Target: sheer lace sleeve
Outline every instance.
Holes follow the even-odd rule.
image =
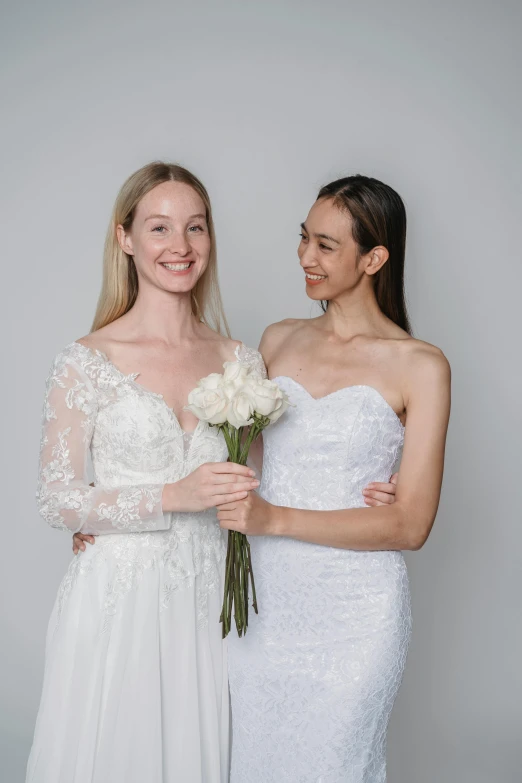
[[[40,514],[51,526],[67,532],[82,532],[96,535],[121,532],[125,533],[168,529],[170,517],[162,513],[162,497],[163,485],[138,485],[106,489],[89,485],[88,473],[90,444],[97,412],[96,392],[90,380],[78,365],[60,354],[53,365],[48,379],[44,406],[37,501]]]
[[[245,345],[242,342],[236,349],[236,357],[238,361],[247,366],[252,371],[258,374],[263,379],[267,378],[267,370],[260,352]]]

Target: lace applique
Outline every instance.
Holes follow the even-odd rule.
[[[136,481],[132,487],[126,486],[123,479],[120,487],[91,486],[87,476],[89,451],[100,409],[100,386],[103,404],[107,403],[106,394],[121,385],[122,380],[110,373],[107,360],[100,354],[94,353],[75,343],[58,355],[51,369],[47,384],[42,430],[39,483],[37,501],[42,516],[52,526],[71,533],[80,530],[95,534],[111,533],[120,530],[131,531],[165,529],[166,524],[161,507],[161,497],[164,482],[144,483]],[[110,460],[110,449],[106,456]]]
[[[120,490],[114,504],[110,505],[102,502],[98,506],[96,512],[99,520],[108,520],[116,528],[129,532],[137,532],[141,529],[156,529],[154,520],[143,521],[140,516],[139,509],[143,502],[146,511],[152,514],[157,506],[161,501],[162,487],[130,487]]]
[[[360,552],[321,546],[282,537],[253,537],[250,542],[260,614],[252,616],[246,638],[228,637],[230,691],[232,702],[233,736],[231,783],[248,781],[308,783],[349,781],[353,783],[384,783],[386,778],[385,759],[386,727],[405,664],[411,625],[408,578],[401,552]],[[288,394],[293,405],[279,421],[265,430],[263,471],[260,495],[277,506],[322,510],[364,507],[363,489],[370,481],[388,481],[403,443],[404,429],[392,409],[375,389],[367,386],[348,387],[316,400],[301,385],[287,377],[274,379]]]
[[[236,357],[239,362],[247,367],[252,371],[258,374],[262,378],[267,378],[267,371],[262,357],[259,351],[248,347],[242,343],[236,347],[235,352]]]
[[[208,597],[219,588],[225,556],[225,542],[214,511],[195,514],[162,514],[161,499],[164,484],[179,480],[205,462],[223,461],[228,456],[224,440],[217,430],[201,422],[191,435],[183,433],[175,416],[163,399],[135,382],[137,374],[124,375],[101,353],[74,342],[56,358],[48,380],[44,417],[38,502],[40,513],[49,524],[67,532],[78,530],[98,536],[94,545],[72,561],[59,590],[57,612],[58,620],[78,580],[109,573],[105,587],[103,630],[108,629],[120,603],[130,592],[138,589],[147,570],[157,570],[161,577],[160,609],[166,610],[175,591],[194,589],[198,626],[208,623]],[[264,372],[260,354],[241,345],[241,354]],[[91,459],[95,486],[91,486],[86,467]]]

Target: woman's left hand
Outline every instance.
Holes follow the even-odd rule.
[[[381,483],[377,482],[371,483],[363,490],[364,499],[367,506],[375,506],[388,505],[394,503],[397,486],[396,487],[399,474],[395,473],[390,479],[390,483]]]
[[[267,535],[273,534],[274,510],[277,508],[261,498],[256,491],[250,491],[246,499],[218,506],[218,517],[221,528],[240,532],[250,536]]]

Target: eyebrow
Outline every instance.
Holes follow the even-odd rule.
[[[315,233],[312,235],[316,238],[323,239],[327,239],[325,240],[333,242],[336,244],[341,244],[340,241],[334,238],[329,235],[322,233]],[[309,232],[304,223],[300,223],[301,227],[308,235],[310,233]]]
[[[160,214],[155,214],[146,218],[146,220],[159,219],[169,220],[171,216]],[[194,220],[192,219],[200,218],[206,220],[206,215],[204,214],[199,213],[194,215],[190,216],[189,220]]]

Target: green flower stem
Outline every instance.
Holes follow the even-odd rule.
[[[238,636],[241,637],[243,633],[243,623],[241,594],[240,589],[241,569],[239,559],[240,553],[239,549],[240,543],[237,539],[238,533],[234,531],[234,573],[235,577],[233,586],[234,590],[234,615]]]
[[[222,624],[222,637],[226,637],[230,631],[233,610],[236,628],[239,637],[243,636],[248,627],[249,599],[249,582],[252,586],[252,604],[254,611],[258,613],[257,602],[251,556],[250,545],[246,536],[236,531],[229,531],[226,561],[223,605],[220,620]],[[254,414],[254,423],[248,427],[235,428],[228,423],[216,426],[223,434],[228,450],[229,460],[238,464],[245,465],[251,445],[270,421],[267,417]]]
[[[234,448],[233,444],[227,424],[219,425],[219,429],[223,434],[229,455],[229,459],[233,461],[232,456],[234,453]]]
[[[239,464],[246,464],[250,447],[261,431],[257,422],[255,421],[250,427],[248,435],[244,443],[239,456]]]
[[[256,595],[254,576],[252,566],[250,545],[247,538],[245,536],[246,540],[245,552],[246,554],[246,565],[247,571],[250,575],[250,580],[252,587],[252,591],[253,607],[256,614],[258,614],[257,600]]]

